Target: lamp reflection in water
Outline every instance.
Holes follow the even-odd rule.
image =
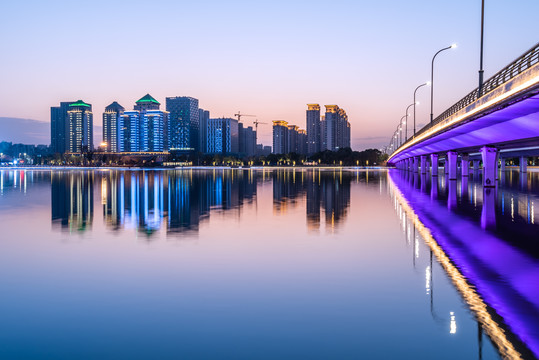
[[[457,326],[455,317],[454,312],[450,312],[450,334],[455,334],[457,331]]]

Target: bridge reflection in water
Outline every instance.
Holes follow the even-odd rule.
[[[518,173],[502,173],[501,188],[482,188],[480,174],[476,173],[469,179],[448,181],[446,177],[430,177],[396,170],[389,172],[389,188],[397,213],[401,215],[402,227],[408,243],[413,232],[415,253],[420,236],[430,248],[431,261],[426,270],[426,287],[431,299],[431,311],[436,321],[432,267],[432,255],[440,263],[474,314],[479,325],[479,342],[483,332],[487,334],[504,358],[539,358],[539,289],[536,284],[539,277],[539,265],[537,250],[533,243],[539,233],[539,228],[535,223],[535,204],[539,200],[536,194],[522,192],[522,186],[531,180],[525,173],[524,181],[518,178]]]

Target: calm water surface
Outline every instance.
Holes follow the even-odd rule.
[[[539,354],[539,330],[538,193],[539,173],[529,173],[525,178],[510,170],[501,176],[498,188],[483,190],[478,173],[464,181],[415,176],[394,171],[323,170],[263,170],[47,171],[0,170],[0,358],[11,359],[360,359],[464,359],[533,358]]]

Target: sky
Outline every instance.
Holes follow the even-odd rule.
[[[478,82],[481,0],[344,1],[209,1],[105,1],[97,0],[82,2],[52,0],[5,2],[0,13],[0,117],[30,119],[50,123],[50,107],[65,101],[83,100],[92,104],[94,116],[94,142],[100,143],[102,114],[106,105],[116,100],[129,110],[139,98],[148,92],[164,105],[166,96],[191,96],[199,99],[200,107],[209,110],[212,117],[231,117],[239,111],[257,116],[243,119],[247,124],[256,119],[269,124],[259,125],[258,141],[271,146],[271,120],[281,119],[305,129],[306,103],[336,104],[347,111],[352,129],[352,149],[359,150],[387,145],[408,105],[412,103],[414,88],[430,79],[431,56],[440,49],[455,43],[459,46],[436,57],[434,77],[434,116],[442,112],[476,87]],[[539,12],[539,0],[494,1],[486,0],[484,61],[485,79],[489,78],[539,41],[536,17]],[[423,87],[418,92],[417,127],[427,122],[430,112],[430,88]],[[21,132],[30,131],[21,121]],[[0,141],[7,137],[0,127]]]

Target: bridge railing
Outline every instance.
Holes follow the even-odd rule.
[[[479,96],[479,88],[475,89],[438,116],[432,121],[415,133],[415,136],[418,136],[462,109],[476,101],[482,96],[490,92],[505,83],[509,81],[521,73],[530,68],[539,62],[539,43],[533,46],[533,47],[507,66],[494,75],[485,82],[484,82],[481,96]],[[401,147],[413,140],[413,136],[400,146]]]

